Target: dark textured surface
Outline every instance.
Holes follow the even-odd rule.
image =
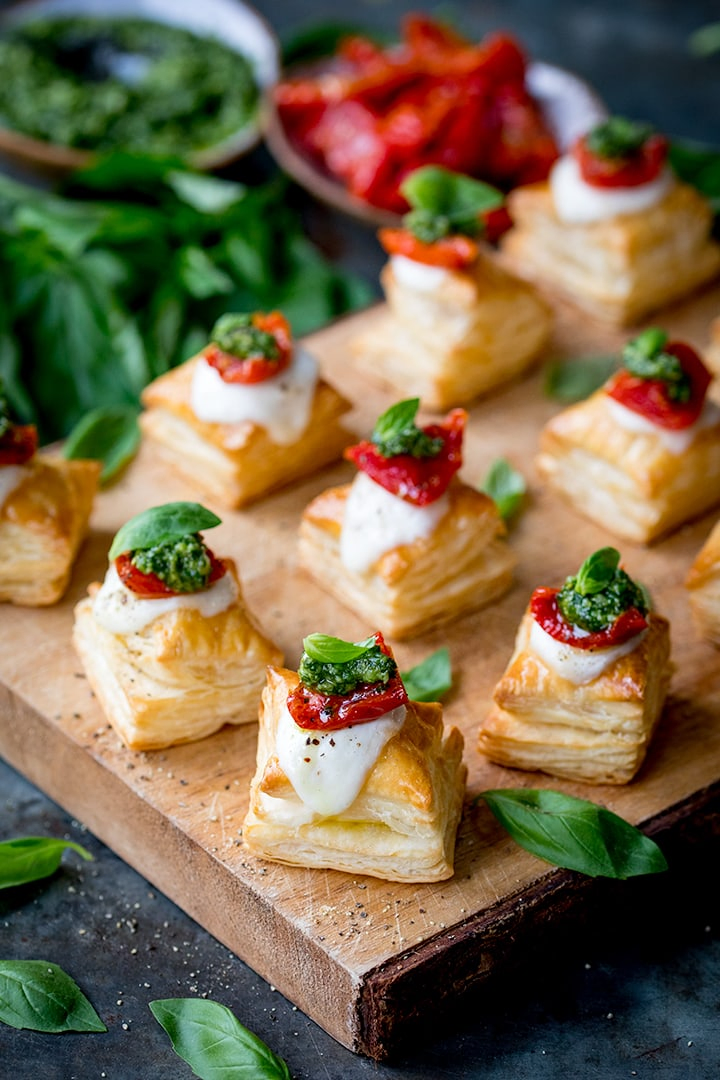
[[[41,1035],[0,1026],[0,1080],[96,1080],[178,1080],[192,1076],[148,1011],[148,1002],[160,997],[205,996],[221,1001],[287,1061],[294,1080],[359,1080],[366,1077],[430,1080],[451,1077],[491,1080],[556,1080],[561,1076],[609,1080],[631,1077],[671,1080],[712,1080],[720,1075],[720,944],[716,876],[718,837],[684,837],[671,854],[672,873],[657,879],[608,885],[584,922],[539,940],[521,967],[489,993],[463,1003],[455,1016],[428,1025],[427,1037],[391,1067],[355,1057],[340,1046],[21,777],[0,763],[0,838],[21,835],[66,836],[87,845],[96,857],[92,864],[66,855],[62,870],[45,882],[0,894],[0,957],[55,960],[77,980],[109,1027],[105,1035]],[[595,85],[613,110],[650,120],[671,133],[720,143],[720,55],[700,62],[686,52],[687,33],[720,16],[717,0],[681,4],[674,0],[617,0],[601,3],[511,1],[457,4],[453,13],[472,33],[503,26],[516,32],[535,56],[577,70]],[[424,5],[366,0],[346,9],[329,0],[270,0],[258,6],[282,35],[316,18],[345,19],[392,30],[400,13]],[[382,258],[371,232],[309,205],[301,198],[312,230],[334,256],[374,280]],[[241,175],[266,168],[262,152],[236,171]]]

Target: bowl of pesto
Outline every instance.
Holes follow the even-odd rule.
[[[253,8],[233,0],[24,0],[7,8],[0,17],[0,152],[22,166],[63,171],[87,166],[96,155],[118,151],[176,157],[201,170],[222,166],[256,145],[264,128],[263,92],[277,80],[279,64],[277,39],[263,18]]]

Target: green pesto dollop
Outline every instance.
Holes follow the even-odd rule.
[[[219,318],[212,329],[210,340],[224,352],[241,359],[258,356],[273,361],[279,360],[280,348],[274,335],[253,325],[251,315],[244,313],[226,313]]]
[[[602,158],[619,159],[630,157],[638,152],[653,133],[653,127],[618,116],[614,116],[594,127],[585,137],[585,144],[592,153]]]
[[[212,563],[207,550],[201,538],[197,535],[190,535],[133,552],[130,560],[136,568],[143,573],[153,573],[158,577],[172,590],[179,593],[193,593],[206,588],[212,571]]]
[[[665,382],[668,396],[671,400],[683,403],[690,401],[692,393],[692,384],[679,359],[671,353],[664,351],[668,338],[667,332],[651,326],[625,345],[622,356],[623,363],[627,371],[639,378],[647,380],[659,380]]]
[[[400,402],[392,406],[378,418],[370,439],[382,457],[389,458],[404,454],[418,458],[435,458],[441,451],[444,445],[443,438],[430,436],[414,423],[419,407],[419,398],[414,398]]]
[[[312,690],[325,694],[349,694],[362,684],[387,684],[397,672],[397,665],[392,658],[384,654],[377,645],[373,645],[356,658],[343,662],[324,662],[315,660],[303,652],[299,666],[298,673],[303,684]]]
[[[645,615],[649,609],[648,597],[644,589],[619,567],[619,552],[613,548],[606,548],[594,553],[584,562],[577,574],[567,578],[557,597],[558,607],[565,621],[590,632],[601,631],[612,625],[624,612],[633,607]]]
[[[214,146],[246,125],[256,112],[258,93],[250,62],[215,39],[197,35],[179,27],[134,18],[74,16],[37,18],[6,30],[0,37],[0,116],[4,125],[30,136],[69,147],[105,152],[116,149],[176,157]]]

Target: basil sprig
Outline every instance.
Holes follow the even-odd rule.
[[[124,552],[145,549],[217,526],[221,523],[221,519],[200,504],[189,502],[176,502],[150,508],[137,515],[124,524],[115,536],[108,555],[110,562]]]
[[[303,638],[303,648],[305,652],[311,659],[321,663],[345,663],[360,657],[369,651],[375,644],[374,636],[357,643],[348,642],[338,638],[319,633],[314,633]]]
[[[64,850],[73,850],[85,860],[92,860],[93,856],[81,845],[71,841],[45,837],[36,837],[32,836],[8,840],[0,843],[0,889],[17,886],[47,877],[59,868]]]
[[[442,647],[427,657],[419,664],[400,675],[410,700],[420,702],[433,702],[438,701],[452,688],[452,672],[448,647]]]
[[[88,459],[101,461],[100,484],[107,484],[135,455],[140,445],[141,435],[135,406],[116,406],[100,407],[89,412],[77,423],[68,436],[63,448],[65,459]]]
[[[412,231],[421,242],[430,243],[454,233],[475,236],[483,230],[482,214],[502,205],[504,197],[497,189],[483,182],[435,165],[428,165],[415,170],[406,177],[399,188],[413,209],[403,219],[403,225]]]
[[[581,357],[564,360],[554,360],[546,366],[544,374],[544,393],[551,398],[565,404],[571,404],[583,400],[602,386],[619,366],[618,356],[613,355],[598,355]]]
[[[583,562],[574,579],[574,590],[583,596],[594,595],[606,588],[614,579],[620,560],[620,552],[612,547],[605,547],[594,552]]]
[[[508,520],[517,512],[527,491],[527,487],[524,477],[504,458],[498,458],[492,463],[482,484],[480,490],[487,494],[495,503],[499,514],[504,520]]]
[[[429,436],[415,424],[415,418],[419,409],[420,398],[414,398],[401,401],[392,406],[379,417],[372,432],[371,441],[383,457],[390,458],[405,453],[417,458],[428,458],[437,456],[443,448],[443,438]]]
[[[691,381],[685,372],[679,359],[664,350],[668,337],[667,333],[661,329],[653,327],[647,329],[635,338],[627,342],[623,350],[622,359],[627,371],[639,378],[649,380],[660,380],[666,383],[668,396],[671,400],[683,403],[689,401],[692,391]]]
[[[211,332],[210,340],[226,353],[239,358],[247,358],[251,356],[259,356],[271,361],[277,361],[280,356],[280,349],[277,340],[272,334],[253,325],[251,314],[229,312],[222,315],[216,322]]]
[[[0,960],[0,1021],[11,1027],[49,1033],[68,1031],[89,1032],[104,1032],[108,1030],[93,1007],[74,981],[56,964],[41,960]]]
[[[667,869],[667,861],[656,843],[618,815],[591,802],[556,791],[543,789],[503,789],[483,792],[479,798],[484,799],[495,817],[521,847],[553,865],[574,870],[592,877],[602,876],[616,879],[661,872]]]
[[[585,137],[585,144],[592,153],[604,158],[619,159],[630,157],[638,152],[655,130],[649,125],[636,122],[620,116],[613,116],[593,128]]]
[[[261,1040],[239,1022],[230,1009],[212,1000],[172,998],[152,1001],[149,1006],[155,1018],[169,1036],[175,1053],[189,1064],[196,1076],[203,1080],[220,1080],[225,1077],[245,1077],[249,1080],[291,1080],[287,1065]]]

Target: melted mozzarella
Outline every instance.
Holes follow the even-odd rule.
[[[665,169],[657,178],[647,183],[632,187],[600,188],[587,183],[581,176],[579,166],[574,156],[561,157],[554,165],[548,178],[557,215],[566,224],[586,224],[607,220],[619,215],[632,213],[649,208],[661,201],[673,185],[674,179],[669,169]]]
[[[593,649],[583,649],[558,641],[549,634],[533,619],[528,644],[529,649],[552,670],[560,676],[577,685],[589,683],[598,677],[619,658],[632,652],[645,637],[646,631],[641,631],[620,645]]]
[[[250,421],[266,429],[273,442],[280,445],[290,445],[299,439],[308,426],[318,375],[318,364],[314,357],[304,349],[295,347],[290,365],[278,374],[262,382],[251,384],[225,383],[217,371],[202,356],[195,365],[190,394],[191,408],[200,421],[231,424]]]
[[[277,751],[279,763],[301,801],[318,814],[325,816],[337,815],[349,807],[355,800],[385,745],[404,725],[406,706],[401,706],[376,719],[337,730],[324,732],[299,728],[285,706],[279,719],[277,735]]]
[[[398,283],[414,291],[421,292],[432,292],[437,288],[449,277],[451,272],[447,268],[425,264],[401,255],[393,255],[390,260],[394,277]]]
[[[93,614],[98,623],[111,633],[125,635],[141,631],[155,619],[169,612],[187,608],[199,610],[204,617],[211,617],[227,609],[237,599],[237,587],[232,574],[226,573],[208,588],[199,592],[155,599],[140,597],[127,588],[121,581],[113,563],[109,567],[103,584],[93,600]]]
[[[353,481],[346,503],[340,541],[340,556],[342,564],[350,571],[360,573],[367,571],[386,551],[430,535],[449,508],[448,494],[444,495],[427,506],[417,506],[389,492],[364,473],[360,471]]]
[[[22,482],[29,473],[30,470],[25,465],[5,465],[0,467],[0,508],[3,506],[8,497]]]
[[[606,404],[611,416],[618,426],[632,433],[654,435],[668,451],[675,455],[682,455],[693,442],[701,430],[720,423],[720,408],[707,399],[696,422],[687,427],[679,430],[670,430],[659,425],[642,415],[628,408],[610,396],[605,396]]]

